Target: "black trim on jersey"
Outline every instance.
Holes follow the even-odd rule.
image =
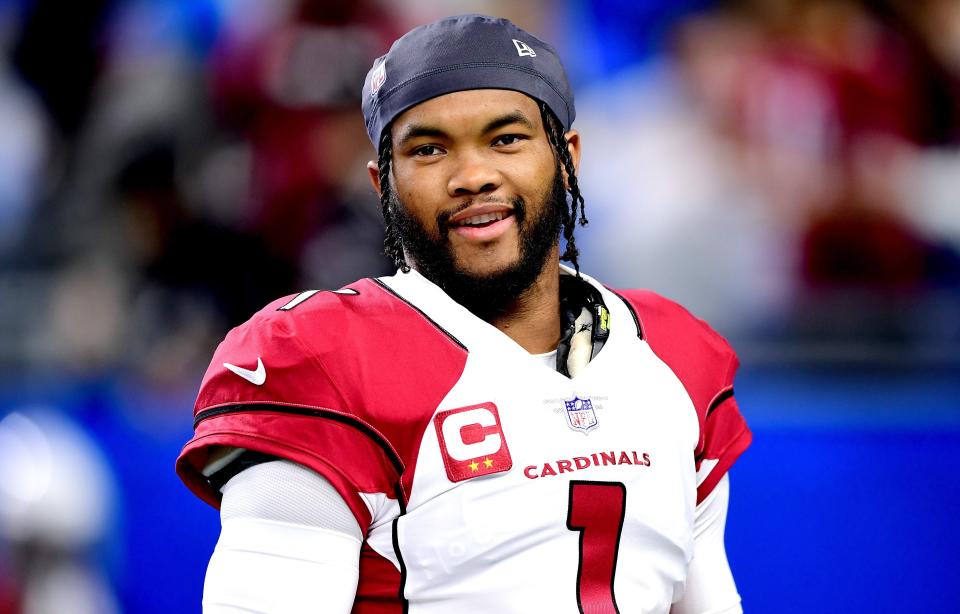
[[[644,340],[644,336],[640,321],[634,308],[630,302],[623,296],[617,292],[608,288],[608,290],[620,299],[628,309],[633,319],[636,326],[638,339]]]
[[[400,477],[394,485],[394,494],[397,501],[400,512],[400,515],[406,514],[407,510],[406,505],[404,492],[402,486],[402,473]]]
[[[375,283],[389,293],[408,305],[422,316],[431,324],[445,335],[458,346],[465,351],[469,353],[469,349],[463,343],[424,312],[418,307],[395,291],[377,278],[369,278]]]
[[[402,490],[399,486],[399,481],[403,474],[404,468],[403,462],[395,453],[387,441],[378,433],[370,427],[355,418],[331,411],[321,409],[292,406],[263,404],[251,405],[238,404],[200,411],[194,419],[194,430],[203,421],[209,418],[226,414],[256,411],[267,411],[314,417],[320,417],[351,426],[362,432],[379,446],[391,463],[398,476],[398,484],[396,488],[401,509],[404,510],[404,499]]]
[[[241,453],[241,455],[229,463],[218,471],[207,477],[207,481],[215,490],[219,492],[227,482],[241,472],[251,467],[267,462],[281,460],[279,457],[247,449]]]
[[[732,387],[717,395],[717,396],[708,408],[705,417],[705,421],[712,413],[715,410],[727,400],[734,396],[734,390]],[[704,450],[699,454],[695,456],[695,461],[698,463],[704,459],[706,455],[706,451]]]
[[[733,396],[734,392],[733,387],[719,394],[714,400],[707,410],[705,417],[709,417],[714,410],[718,408],[721,404]]]
[[[398,597],[401,601],[403,614],[407,614],[409,610],[409,603],[404,594],[407,575],[407,570],[399,547],[398,530],[398,524],[400,517],[406,512],[401,505],[401,515],[394,519],[392,523],[392,542],[399,566],[400,577]]]

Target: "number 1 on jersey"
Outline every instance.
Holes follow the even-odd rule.
[[[625,514],[626,490],[624,484],[617,482],[596,482],[575,480],[570,482],[567,529],[580,532],[579,551],[579,562],[577,578],[577,601],[581,614],[618,614],[614,591],[614,583],[619,543]]]

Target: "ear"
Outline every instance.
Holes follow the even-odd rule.
[[[567,143],[567,148],[570,154],[576,172],[579,173],[580,153],[580,133],[576,130],[571,130],[564,134],[564,137]]]
[[[379,197],[382,195],[379,176],[379,168],[376,161],[370,160],[367,164],[368,175],[372,186]]]

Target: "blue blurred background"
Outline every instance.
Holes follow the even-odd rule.
[[[726,543],[747,612],[956,612],[960,601],[960,480],[953,466],[960,448],[960,7],[956,0],[568,0],[564,1],[102,0],[0,0],[0,614],[198,612],[203,574],[218,533],[218,514],[191,496],[173,473],[173,460],[191,432],[193,396],[212,350],[224,333],[274,297],[309,288],[334,288],[359,277],[390,272],[379,250],[383,230],[363,166],[373,155],[359,115],[359,86],[373,59],[408,28],[452,12],[482,12],[506,16],[558,47],[574,81],[584,152],[580,178],[592,224],[579,232],[584,270],[616,286],[646,286],[680,301],[730,339],[743,358],[736,396],[754,432],[754,445],[735,466]]]

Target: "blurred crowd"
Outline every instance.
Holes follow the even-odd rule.
[[[588,254],[620,263],[609,270],[619,285],[638,280],[684,302],[730,336],[765,342],[785,355],[812,348],[813,357],[829,357],[826,348],[847,348],[846,356],[886,354],[905,361],[950,355],[960,338],[960,120],[960,3],[953,1],[759,0],[727,3],[679,21],[663,55],[599,85],[580,101],[586,136],[584,179],[604,212],[597,214]],[[595,136],[611,159],[594,163],[589,154]]]
[[[371,62],[402,31],[384,7],[372,2],[132,1],[63,3],[40,0],[30,3],[5,3],[5,57],[1,120],[4,124],[0,284],[2,300],[2,364],[86,372],[125,368],[162,384],[197,376],[222,334],[271,300],[304,287],[336,287],[355,277],[388,272],[378,249],[381,240],[363,169],[369,147],[358,110],[359,87]]]
[[[955,203],[960,166],[960,3],[952,0],[829,0],[477,2],[342,0],[95,0],[67,3],[44,0],[0,0],[0,364],[4,369],[82,374],[120,371],[161,385],[195,381],[220,336],[277,296],[309,288],[334,288],[359,277],[391,272],[380,251],[383,229],[363,165],[373,155],[359,112],[359,89],[367,69],[395,37],[414,25],[454,11],[501,13],[556,44],[569,66],[578,98],[578,127],[584,135],[583,187],[592,224],[582,230],[585,270],[615,285],[651,287],[686,304],[732,338],[786,349],[817,343],[878,344],[907,352],[932,347],[949,350],[960,344],[960,210]]]

